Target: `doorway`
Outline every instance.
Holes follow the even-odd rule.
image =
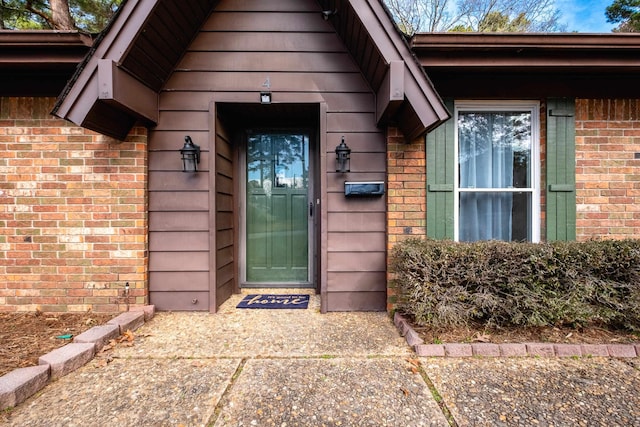
[[[243,239],[244,265],[241,272],[241,286],[246,288],[257,287],[314,287],[313,269],[314,261],[314,191],[313,186],[314,166],[310,153],[312,149],[312,133],[307,129],[267,129],[245,130],[245,145],[243,165],[243,184],[245,188],[243,195]]]

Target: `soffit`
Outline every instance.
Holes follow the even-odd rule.
[[[78,63],[85,57],[91,45],[91,38],[72,31],[27,31],[1,30],[0,35],[0,96],[55,96],[61,91],[67,81],[72,75]]]
[[[143,82],[150,88],[157,92],[161,89],[203,23],[219,0],[193,0],[187,1],[181,0],[165,1],[158,1],[152,12],[145,20],[136,25],[139,29],[134,39],[119,62],[119,66]]]
[[[473,69],[484,69],[545,70],[564,71],[579,70],[585,72],[608,70],[618,72],[637,72],[640,68],[640,34],[634,33],[593,34],[563,33],[537,34],[502,33],[498,34],[476,33],[427,33],[415,35],[410,42],[411,47],[421,65],[430,69],[456,68]]]
[[[561,96],[590,98],[617,97],[627,98],[640,96],[640,87],[637,83],[637,74],[640,70],[640,34],[581,34],[575,33],[527,34],[507,33],[499,34],[477,33],[430,33],[415,35],[409,43],[422,66],[429,70],[429,74],[441,96],[462,98],[466,97],[502,99],[507,98],[541,98],[551,96]]]
[[[437,126],[450,116],[426,74],[412,53],[403,35],[394,23],[392,16],[381,0],[333,0],[325,1],[319,0],[324,10],[331,12],[329,19],[379,99],[387,95],[385,85],[389,85],[392,63],[402,64],[402,69],[394,75],[402,74],[403,92],[386,115],[380,112],[380,124],[392,124],[398,126],[408,140],[421,136],[428,130]]]
[[[115,15],[96,41],[60,95],[53,110],[53,114],[85,127],[122,140],[137,120],[149,125],[154,125],[154,117],[149,113],[155,103],[157,111],[157,94],[218,0],[124,0]],[[103,90],[99,75],[109,75],[113,80],[107,91]],[[139,92],[144,99],[139,103],[134,99]],[[139,111],[135,105],[145,104],[145,111]],[[121,88],[116,86],[126,81]],[[114,63],[112,68],[108,62]]]

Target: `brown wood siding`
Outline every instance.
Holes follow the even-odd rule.
[[[209,310],[210,262],[210,235],[208,165],[209,151],[207,144],[208,127],[206,123],[207,111],[201,112],[193,120],[181,123],[179,119],[190,120],[191,115],[181,115],[177,112],[164,112],[163,126],[151,132],[149,147],[149,241],[150,301],[160,310]],[[203,149],[199,173],[189,174],[181,172],[181,162],[178,150],[182,147],[185,135],[189,135]],[[204,125],[199,121],[206,120]]]
[[[216,240],[216,281],[215,285],[216,293],[216,309],[229,298],[236,288],[237,270],[236,264],[235,225],[236,212],[234,198],[234,152],[232,142],[232,136],[225,127],[222,121],[216,117],[215,136],[216,151],[215,163],[216,175],[215,184]]]
[[[211,100],[222,99],[226,102],[257,103],[265,80],[269,77],[274,103],[322,103],[327,107],[320,128],[327,131],[320,139],[326,142],[326,149],[319,155],[327,157],[316,184],[326,183],[320,190],[323,202],[320,211],[326,220],[326,229],[316,233],[324,239],[317,246],[327,249],[326,263],[319,272],[318,285],[322,287],[326,310],[384,310],[386,302],[385,198],[349,199],[344,198],[344,181],[385,180],[385,136],[376,126],[375,95],[353,59],[331,25],[322,19],[318,2],[314,0],[222,0],[205,23],[159,95],[160,115],[158,126],[151,136],[150,171],[150,203],[153,240],[150,256],[152,303],[154,293],[173,291],[199,293],[202,289],[203,275],[178,287],[173,281],[181,278],[160,265],[159,258],[168,263],[166,254],[174,255],[183,251],[190,256],[197,252],[177,240],[172,252],[167,246],[172,238],[181,238],[178,230],[170,229],[181,224],[174,216],[196,222],[193,226],[183,224],[179,231],[202,243],[193,233],[205,232],[202,217],[215,218],[215,255],[209,264],[217,264],[209,280],[215,280],[216,300],[221,301],[237,286],[237,250],[239,235],[234,228],[238,218],[236,210],[238,202],[228,188],[238,189],[232,175],[238,170],[228,153],[233,149],[232,136],[224,132],[222,120],[212,121],[210,107]],[[203,157],[215,154],[215,159],[201,162],[203,171],[188,180],[181,176],[178,151],[187,133],[203,148]],[[335,149],[343,136],[352,150],[352,173],[335,174]],[[211,129],[215,127],[215,149],[206,147]],[[208,265],[192,263],[189,278]],[[215,177],[208,177],[207,164],[216,165]],[[188,298],[183,297],[175,303],[198,306]],[[209,201],[205,196],[212,182],[216,184]],[[172,262],[177,271],[185,271],[185,267]],[[207,211],[215,208],[215,215]]]

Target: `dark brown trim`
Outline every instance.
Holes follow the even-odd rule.
[[[638,85],[638,75],[633,73],[605,73],[555,72],[551,71],[545,72],[489,70],[445,68],[430,71],[431,78],[438,92],[444,97],[486,99],[539,99],[552,96],[557,97],[606,98],[640,98],[640,85]]]
[[[530,98],[537,99],[550,96],[609,98],[640,96],[640,87],[637,83],[637,76],[640,71],[640,34],[512,34],[454,33],[415,34],[410,43],[418,60],[428,73],[439,94],[444,97],[497,99]]]
[[[216,313],[219,305],[217,299],[217,257],[218,253],[217,248],[217,236],[216,183],[216,162],[217,152],[216,143],[218,130],[216,125],[217,115],[216,103],[213,99],[209,104],[209,108],[208,112],[209,116],[208,143],[210,148],[209,165],[209,257],[209,312]]]
[[[100,103],[98,96],[99,91],[97,74],[98,62],[103,59],[110,59],[117,63],[121,62],[123,56],[128,50],[146,19],[152,11],[159,0],[143,0],[139,1],[127,1],[122,5],[110,24],[106,32],[101,36],[98,44],[89,52],[76,73],[59,98],[52,113],[57,116],[71,121],[76,124],[99,132],[120,139],[125,135],[136,120],[130,113],[120,110],[104,117],[97,116],[91,117],[92,113]],[[122,122],[129,125],[123,127]],[[116,133],[110,129],[117,129]]]
[[[391,61],[383,82],[378,91],[376,96],[377,108],[377,112],[376,116],[377,122],[383,122],[394,116],[404,101],[405,96],[404,79],[404,63],[401,61]]]
[[[539,49],[543,48],[573,50],[577,49],[606,50],[637,49],[640,45],[640,33],[608,33],[604,34],[574,33],[487,33],[447,32],[445,33],[417,33],[410,39],[410,46],[416,51],[422,49],[436,46],[442,48],[459,48],[463,46],[473,49],[514,49],[530,48]]]
[[[319,113],[319,170],[318,169],[319,182],[316,191],[320,199],[320,218],[318,234],[319,238],[316,244],[318,261],[316,266],[318,273],[317,291],[319,289],[321,297],[321,312],[324,313],[328,312],[328,294],[327,271],[328,245],[328,197],[327,156],[322,154],[327,152],[327,120],[328,108],[327,103],[323,102],[319,104],[320,115]]]
[[[378,126],[383,128],[391,122],[399,127],[407,140],[413,140],[448,118],[449,114],[427,76],[416,61],[408,45],[381,0],[334,0],[331,7],[338,12],[329,18],[340,37],[343,41],[374,91],[383,96],[378,105]],[[390,71],[391,63],[403,64],[403,93],[401,101],[389,98],[386,94],[388,88],[384,87],[389,81],[392,73],[394,82],[398,83],[396,70]],[[402,117],[397,112],[401,110],[412,117]]]
[[[109,59],[98,60],[98,83],[99,91],[98,98],[113,105],[121,110],[130,111],[137,116],[151,124],[156,124],[158,120],[158,94],[143,84],[125,71],[117,67],[116,63]]]
[[[552,69],[557,70],[579,70],[584,73],[600,70],[630,71],[637,72],[640,68],[640,33],[586,34],[565,34],[559,33],[535,34],[439,33],[415,34],[410,43],[411,47],[421,65],[429,70],[433,68],[463,68],[537,70]]]

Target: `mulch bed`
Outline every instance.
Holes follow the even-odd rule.
[[[48,314],[38,312],[34,313],[0,313],[0,376],[5,374],[17,368],[37,365],[39,357],[70,342],[72,339],[62,339],[57,337],[67,335],[76,336],[94,326],[104,324],[115,316],[114,314],[82,313],[72,313]]]

